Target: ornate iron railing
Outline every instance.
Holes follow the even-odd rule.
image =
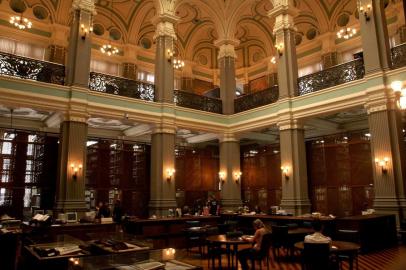
[[[298,80],[298,91],[300,96],[327,88],[342,84],[348,82],[360,79],[364,77],[365,72],[363,59],[361,58],[355,60],[328,68],[322,71],[301,77]]]
[[[406,43],[404,43],[402,44],[392,48],[391,50],[392,62],[392,68],[399,68],[405,66],[406,66]]]
[[[65,67],[62,65],[30,58],[14,55],[2,52],[0,52],[0,75],[4,75],[16,77],[49,83],[64,85],[65,77]]]
[[[178,106],[195,109],[210,112],[222,114],[222,102],[220,99],[203,96],[192,93],[179,90],[174,90],[174,101]]]
[[[279,89],[277,85],[276,86],[250,94],[239,97],[234,100],[234,109],[235,113],[236,113],[244,111],[269,104],[273,103],[277,101],[279,97]]]
[[[154,101],[154,93],[155,85],[147,83],[114,76],[110,75],[93,72],[90,72],[90,76],[89,85],[90,90],[100,92],[122,96],[144,100],[150,101]]]

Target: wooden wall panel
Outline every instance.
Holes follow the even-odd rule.
[[[333,214],[339,216],[346,216],[360,213],[367,205],[371,207],[374,196],[370,144],[369,139],[363,135],[364,132],[349,134],[340,134],[316,139],[306,143],[309,183],[309,193],[312,204],[312,211],[317,211],[326,214]]]

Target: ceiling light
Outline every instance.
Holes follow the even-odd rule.
[[[114,46],[113,46],[110,44],[107,44],[103,45],[100,49],[103,54],[107,54],[109,56],[113,55],[118,54],[119,50]]]
[[[341,39],[342,38],[346,39],[347,40],[353,37],[357,32],[358,31],[354,28],[348,27],[342,29],[337,32],[337,38]]]
[[[21,13],[21,16],[11,16],[9,22],[17,28],[21,30],[23,30],[27,28],[30,29],[32,26],[32,22],[30,21],[26,18],[25,19]]]

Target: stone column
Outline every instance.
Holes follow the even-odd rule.
[[[151,136],[151,190],[149,206],[150,215],[154,214],[159,216],[168,215],[168,208],[176,208],[175,184],[176,172],[169,179],[167,171],[175,168],[175,148],[176,130],[174,126],[174,122],[172,118],[164,117],[161,124],[156,127]],[[177,21],[177,17],[172,14],[166,13],[155,18],[156,30],[155,38],[156,42],[155,75],[155,100],[156,102],[173,104],[174,76],[174,70],[171,60],[168,56],[168,49],[172,51],[174,47],[173,44],[176,37],[173,24]]]
[[[296,30],[294,26],[294,18],[298,12],[294,6],[292,0],[282,0],[275,4],[274,8],[267,15],[275,19],[275,23],[273,32],[276,37],[275,47],[277,47],[276,54],[276,58],[278,58],[277,68],[278,72],[279,98],[283,98],[297,96],[298,88],[297,84],[298,72],[297,60],[295,44],[295,34]]]
[[[240,163],[240,147],[239,140],[231,134],[224,134],[220,140],[220,164],[219,168],[221,173],[223,173],[224,177],[221,184],[221,196],[222,208],[226,210],[235,210],[242,205],[241,196],[241,179],[236,179],[235,173],[241,172]]]
[[[406,206],[405,187],[406,165],[405,167],[406,156],[405,147],[403,139],[401,113],[396,107],[396,102],[389,98],[382,97],[380,100],[366,104],[371,138],[371,146],[373,169],[375,193],[374,208],[380,213],[396,214],[398,221],[406,218]],[[379,161],[387,159],[387,162],[384,161],[384,168],[380,168]]]
[[[298,215],[310,212],[311,205],[309,200],[308,193],[307,167],[306,162],[306,154],[303,125],[292,119],[282,121],[279,123],[280,137],[281,163],[282,167],[287,168],[287,173],[281,170],[282,176],[282,192],[281,207],[291,214]]]
[[[125,79],[126,78],[133,80],[137,80],[137,68],[136,64],[132,63],[123,63],[122,66],[122,75]]]
[[[176,198],[175,187],[176,171],[170,179],[168,177],[167,171],[175,168],[175,147],[176,131],[171,124],[167,126],[161,126],[155,129],[152,135],[151,142],[151,186],[149,208],[150,215],[154,214],[160,216],[167,216],[169,208],[177,208]]]
[[[49,45],[48,48],[48,61],[60,64],[65,65],[65,61],[66,49],[64,46],[54,45]]]
[[[361,26],[361,34],[363,51],[365,70],[366,74],[373,73],[377,71],[390,69],[391,65],[391,52],[389,44],[389,39],[384,7],[384,0],[360,0],[357,7],[363,7],[365,11],[369,13],[368,17],[364,16],[364,13],[360,13],[359,18]],[[370,11],[368,11],[367,6],[369,3],[372,7]]]
[[[56,192],[56,200],[55,211],[56,213],[77,212],[82,213],[86,211],[85,194],[85,184],[86,158],[87,152],[86,147],[88,127],[87,122],[87,115],[83,114],[68,114],[60,126],[59,158],[58,163],[58,176]]]
[[[236,89],[235,68],[235,57],[236,59],[235,47],[238,43],[238,41],[226,40],[216,41],[216,46],[219,46],[219,52],[218,59],[220,74],[220,97],[222,101],[223,105],[223,114],[229,115],[234,113],[234,102]]]
[[[73,85],[87,88],[88,86],[90,68],[91,48],[91,35],[89,34],[89,30],[92,25],[92,16],[96,14],[94,0],[74,0],[72,6],[72,19],[69,40],[68,56],[66,70],[66,81],[67,85]]]

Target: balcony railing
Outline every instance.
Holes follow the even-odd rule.
[[[392,68],[399,68],[405,66],[406,66],[406,43],[404,43],[402,44],[392,48],[391,50],[392,62]]]
[[[277,101],[279,97],[279,91],[278,86],[271,86],[273,87],[267,89],[250,94],[239,97],[234,100],[234,109],[235,113],[241,112],[244,111],[269,104],[273,103]]]
[[[199,110],[221,114],[222,112],[222,102],[220,99],[208,97],[187,92],[179,90],[174,90],[174,101],[177,105],[178,106]]]
[[[65,77],[65,67],[62,65],[54,63],[29,58],[10,54],[2,52],[0,52],[0,75],[4,75],[49,83],[64,85]]]
[[[90,75],[89,86],[90,90],[100,92],[122,96],[144,100],[150,101],[154,101],[154,93],[155,85],[147,83],[114,76],[100,73],[91,72]]]
[[[301,77],[298,80],[298,91],[300,96],[303,95],[321,90],[330,87],[336,86],[345,83],[363,78],[365,72],[363,59],[361,58],[342,64],[334,66],[319,72]]]

